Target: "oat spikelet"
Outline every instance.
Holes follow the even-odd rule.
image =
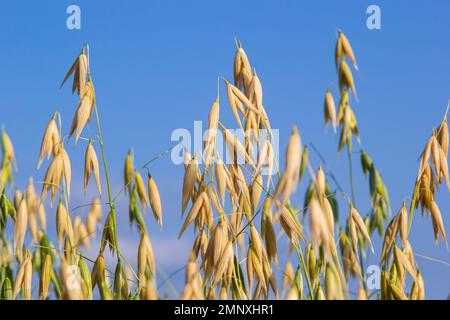
[[[246,106],[249,110],[254,111],[256,115],[260,116],[260,112],[253,104],[245,95],[242,91],[228,82],[226,80],[227,87],[231,88],[231,92],[235,99],[236,103],[242,104]],[[245,111],[241,113],[245,114]]]
[[[256,72],[256,70],[254,70],[252,79],[250,87],[249,97],[250,101],[252,101],[258,110],[261,110],[263,107],[262,100],[263,102],[263,94],[262,85],[260,80]]]
[[[220,111],[219,100],[217,97],[216,99],[211,107],[208,119],[208,128],[207,135],[205,140],[204,149],[205,170],[207,170],[212,163],[214,157],[215,145],[216,137],[218,128],[219,120],[219,113]]]
[[[405,201],[404,200],[403,205],[398,214],[399,218],[399,228],[401,240],[404,247],[405,247],[408,242],[407,237],[408,239],[408,215]]]
[[[329,89],[327,89],[325,96],[324,109],[325,125],[326,127],[330,121],[332,123],[331,124],[335,133],[336,133],[337,126],[336,109],[334,99]]]
[[[282,196],[281,207],[284,207],[290,196],[296,189],[299,176],[301,161],[302,151],[300,135],[299,134],[296,126],[293,126],[291,136],[289,140],[288,145],[286,149],[286,155],[285,170],[282,175],[278,183],[273,196],[273,199],[275,199],[280,195]]]
[[[60,143],[60,136],[55,119],[56,112],[52,117],[47,126],[42,139],[38,164],[37,168],[39,169],[41,165],[45,156],[48,160],[51,154],[56,151],[56,149]]]
[[[392,247],[395,243],[395,240],[399,230],[400,219],[400,215],[396,215],[391,221],[388,225],[386,229],[383,241],[383,245],[380,260],[383,264],[388,258],[389,254],[391,251]]]
[[[414,264],[411,263],[407,257],[404,252],[403,252],[396,246],[394,247],[394,252],[395,258],[401,267],[408,272],[415,282],[416,280],[417,282],[417,272],[416,272]]]
[[[319,197],[323,197],[325,194],[326,183],[325,176],[324,172],[320,164],[318,169],[315,183],[317,192],[319,196]]]
[[[339,32],[338,40],[340,43],[341,49],[343,54],[347,56],[349,56],[348,57],[356,70],[358,70],[358,65],[357,67],[356,59],[349,41],[348,39],[343,32]]]
[[[95,96],[93,86],[89,81],[84,89],[84,94],[80,97],[80,101],[77,107],[76,113],[73,119],[69,135],[71,137],[75,131],[76,134],[75,139],[76,144],[86,124],[90,121],[95,104]]]
[[[75,245],[74,236],[74,232],[71,219],[68,212],[66,207],[65,207],[60,198],[56,212],[56,228],[59,248],[61,248],[63,241],[65,235],[68,239],[71,245]]]
[[[76,90],[78,95],[84,91],[85,82],[88,69],[88,61],[87,57],[85,53],[85,48],[83,48],[79,56],[75,60],[62,82],[60,87],[64,86],[63,85],[72,74],[74,74],[72,89],[72,95]]]
[[[254,213],[255,212],[260,201],[261,196],[263,191],[263,178],[261,173],[258,173],[254,179],[253,180],[251,187],[251,202]]]
[[[437,138],[441,147],[446,158],[448,157],[449,135],[449,130],[447,120],[447,114],[446,114],[438,130],[438,134]]]
[[[215,173],[218,190],[218,193],[221,200],[223,206],[225,202],[225,196],[226,188],[227,184],[230,184],[229,179],[229,173],[225,165],[218,155],[217,157],[215,167]]]
[[[345,61],[346,60],[341,60],[339,72],[339,78],[340,88],[342,89],[344,86],[352,89],[354,95],[357,96],[356,90],[352,73],[349,67]]]
[[[183,180],[182,195],[182,215],[185,211],[187,206],[192,192],[195,186],[195,184],[197,177],[197,164],[196,154],[193,159],[190,159],[190,160],[186,167],[184,176]]]
[[[43,300],[47,299],[51,279],[52,263],[52,258],[50,254],[46,254],[45,259],[44,257],[44,262],[41,268],[40,280],[39,291],[39,298]]]
[[[248,58],[244,50],[241,46],[239,42],[238,43],[238,48],[234,58],[233,68],[234,84],[239,88],[243,88],[246,80],[251,69],[251,66]]]
[[[150,202],[150,206],[154,215],[155,218],[161,226],[162,228],[162,210],[161,201],[158,189],[156,184],[153,178],[149,173],[148,175],[148,190]]]
[[[178,236],[178,238],[181,238],[181,236],[192,221],[194,221],[200,211],[201,207],[202,207],[204,198],[206,197],[206,193],[202,192],[197,198],[194,202],[192,207],[187,216]]]
[[[135,170],[134,177],[138,195],[141,202],[142,207],[150,206],[149,205],[149,200],[147,195],[147,191],[145,187],[144,181],[138,170]]]
[[[84,182],[83,189],[84,187],[84,192],[86,192],[86,188],[88,184],[91,173],[92,172],[93,172],[95,180],[99,194],[101,194],[101,190],[100,175],[98,158],[94,148],[92,144],[92,140],[90,139],[86,150],[85,157],[84,178]]]
[[[16,166],[16,161],[13,144],[12,143],[10,138],[6,132],[4,130],[2,133],[2,150],[5,158],[10,161]]]
[[[50,188],[51,191],[51,198],[53,204],[58,188],[59,189],[61,178],[64,173],[64,160],[61,151],[60,150],[56,156],[53,159],[48,168],[46,172],[42,189],[40,199],[42,203],[45,198]]]
[[[60,149],[62,159],[63,167],[63,174],[66,184],[67,185],[65,185],[68,197],[70,198],[71,182],[71,164],[70,159],[65,149],[63,148]]]
[[[100,202],[98,198],[95,198],[92,203],[88,213],[86,224],[88,234],[93,237],[95,238],[96,233],[95,232],[97,223],[101,221],[102,217],[102,210]]]
[[[440,233],[442,237],[447,247],[449,245],[448,244],[445,231],[441,213],[435,201],[432,201],[431,204],[430,210],[432,221],[434,233],[434,235],[436,243],[437,243],[439,235]]]
[[[33,270],[32,265],[32,261],[30,252],[27,249],[24,253],[24,258],[17,272],[16,278],[14,284],[12,298],[14,301],[21,290],[22,286],[24,290],[24,298],[27,300],[31,299],[31,288],[32,272]]]
[[[315,246],[318,247],[322,245],[329,251],[328,245],[330,242],[330,231],[322,209],[318,200],[314,196],[310,202],[309,206],[310,212],[310,224],[312,236],[312,240]]]
[[[124,170],[124,183],[125,193],[128,192],[126,191],[131,192],[131,187],[132,177],[134,169],[133,160],[133,155],[131,151],[131,149],[127,154],[125,159]]]
[[[156,270],[153,251],[151,243],[147,233],[142,233],[141,238],[138,249],[138,277],[140,281],[140,286],[144,280],[145,276],[145,272],[147,267],[153,277],[156,275]]]
[[[253,161],[240,141],[239,141],[237,136],[223,126],[222,125],[222,129],[227,149],[230,155],[233,159],[234,163],[237,163],[237,154],[241,155],[245,162],[245,163],[249,163],[252,167],[254,169],[256,169],[255,165]]]
[[[354,207],[351,207],[351,217],[355,224],[359,232],[365,240],[369,245],[372,251],[373,252],[374,252],[372,243],[370,237],[369,233],[363,220],[359,214]]]
[[[302,236],[302,230],[300,224],[288,208],[284,207],[281,210],[280,218],[280,222],[283,229],[293,244],[294,243]]]
[[[23,196],[19,204],[16,215],[16,218],[14,226],[14,246],[13,251],[17,257],[22,257],[22,251],[26,233],[28,218],[28,214],[26,202]]]
[[[213,282],[215,284],[217,284],[221,279],[229,265],[232,262],[234,254],[233,251],[233,246],[231,241],[228,241],[228,242],[223,250],[217,265],[216,272]]]

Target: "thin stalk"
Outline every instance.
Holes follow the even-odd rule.
[[[353,206],[356,207],[355,196],[354,184],[353,179],[353,168],[351,156],[351,152],[348,146],[347,147],[347,151],[349,167],[349,179],[351,187],[351,197]]]
[[[356,208],[355,193],[354,183],[353,176],[353,168],[350,148],[347,145],[347,151],[349,167],[349,179],[351,188],[351,192],[352,206]],[[364,273],[365,269],[364,264],[364,259],[361,248],[359,246],[358,251],[358,255],[360,264],[361,272],[363,273],[363,277],[364,279]],[[363,278],[363,285],[365,291],[367,292],[367,290],[366,283]]]
[[[306,265],[304,258],[303,252],[300,244],[299,241],[297,241],[296,246],[298,256],[304,272],[305,277],[308,287],[310,294],[310,299],[313,300],[314,300],[314,292]]]
[[[113,216],[114,225],[114,229],[117,230],[116,219],[115,207],[113,198],[112,198],[110,182],[105,153],[103,140],[101,130],[100,120],[97,105],[94,106],[95,111],[96,119],[98,130],[98,134],[99,142],[101,150],[103,164],[105,175],[106,182],[107,186],[108,199],[108,203],[110,207],[110,212]],[[117,253],[117,258],[120,263],[121,260],[121,254],[118,246],[118,242],[115,240],[115,249]],[[117,238],[117,233],[116,236]]]
[[[411,229],[413,216],[415,207],[416,205],[417,198],[419,186],[420,184],[420,180],[417,180],[414,188],[414,192],[413,197],[410,204],[409,214],[408,225],[408,230],[407,234],[409,235]]]

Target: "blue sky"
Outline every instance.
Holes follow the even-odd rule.
[[[170,136],[175,128],[193,129],[194,120],[206,120],[210,106],[216,95],[216,80],[219,75],[231,79],[235,36],[239,37],[263,84],[265,106],[273,127],[280,129],[281,151],[286,144],[292,124],[297,124],[304,143],[313,142],[325,157],[342,185],[349,191],[346,157],[337,157],[337,137],[323,128],[323,95],[328,86],[337,97],[337,81],[334,64],[334,46],[338,27],[345,32],[352,44],[360,70],[355,77],[360,102],[353,102],[362,137],[362,147],[372,156],[389,190],[394,214],[400,207],[403,199],[410,197],[418,165],[418,157],[433,127],[441,122],[449,98],[450,44],[450,4],[446,1],[414,1],[263,1],[16,1],[0,2],[0,37],[2,44],[0,52],[0,121],[14,142],[19,166],[15,184],[24,188],[29,175],[42,178],[43,170],[35,172],[43,129],[54,111],[59,110],[62,115],[64,132],[69,129],[76,106],[76,98],[70,95],[67,87],[60,91],[59,84],[84,43],[91,44],[91,64],[114,191],[121,189],[123,158],[130,147],[134,150],[136,164],[142,164],[171,145]],[[173,165],[167,156],[151,164],[150,169],[158,184],[163,202],[164,228],[161,232],[149,215],[145,216],[159,263],[166,273],[174,271],[186,261],[193,233],[188,231],[181,242],[175,239],[181,224],[180,214],[182,167]],[[416,212],[410,242],[417,253],[450,262],[450,254],[442,243],[434,244],[431,221]],[[423,272],[428,298],[445,298],[450,292],[449,266],[415,257]],[[364,214],[369,208],[368,185],[355,158],[357,203]],[[130,259],[134,256],[134,243],[128,223],[127,201],[123,196],[119,205],[122,237],[129,240]],[[68,147],[72,160],[74,176],[82,176],[85,143],[81,141],[76,148],[71,142]],[[67,30],[66,7],[75,3],[81,7],[81,30]],[[382,30],[368,30],[366,8],[371,3],[381,7]],[[450,232],[450,195],[443,187],[437,197],[447,231]],[[90,201],[91,196],[83,197],[80,179],[73,184],[72,206]],[[222,107],[221,122],[232,124],[232,117],[227,107]],[[92,123],[82,135],[87,136],[96,132]],[[303,200],[304,182],[297,197]],[[178,285],[182,279],[181,273],[173,282]],[[51,221],[54,213],[49,209],[48,216]],[[380,241],[376,240],[376,251],[380,249]],[[343,220],[347,213],[341,206]],[[376,257],[368,257],[375,264]]]

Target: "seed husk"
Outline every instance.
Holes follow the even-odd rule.
[[[153,178],[149,173],[148,176],[148,190],[150,202],[150,206],[154,215],[154,216],[157,221],[161,226],[162,228],[162,210],[161,201],[158,189],[156,184]]]
[[[93,172],[95,180],[99,194],[101,194],[101,190],[100,175],[98,158],[94,148],[92,144],[92,140],[89,140],[85,155],[84,178],[84,192],[86,192],[86,188],[88,184],[91,173],[92,172]]]

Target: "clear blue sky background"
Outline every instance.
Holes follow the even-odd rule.
[[[174,128],[193,129],[193,120],[205,120],[216,93],[217,75],[232,78],[232,63],[235,50],[234,37],[239,36],[262,81],[265,105],[273,127],[280,130],[283,151],[293,123],[297,124],[304,142],[314,142],[324,155],[341,183],[349,190],[346,158],[336,156],[337,137],[323,129],[323,95],[329,85],[337,97],[337,81],[334,64],[334,49],[337,28],[343,29],[354,47],[360,69],[355,78],[360,100],[353,103],[362,136],[362,146],[374,159],[390,192],[393,214],[400,208],[403,199],[410,197],[418,166],[418,157],[433,127],[441,121],[449,98],[450,48],[450,2],[444,1],[246,1],[17,1],[0,2],[0,119],[14,142],[19,166],[15,181],[19,187],[25,187],[29,175],[42,179],[43,170],[36,172],[39,148],[44,128],[55,109],[62,113],[64,132],[69,129],[77,101],[69,92],[69,88],[59,89],[60,82],[84,43],[89,42],[91,49],[91,63],[114,192],[121,188],[123,160],[128,148],[134,148],[136,164],[141,164],[171,145],[170,136]],[[161,192],[165,225],[162,233],[148,214],[146,218],[160,269],[169,274],[184,264],[192,242],[192,232],[187,232],[182,241],[175,240],[180,226],[180,196],[183,170],[165,157],[150,166]],[[416,212],[411,239],[414,252],[450,262],[450,255],[443,243],[434,244],[431,221]],[[423,272],[428,298],[445,298],[450,292],[449,266],[415,257]],[[122,197],[119,206],[121,235],[127,244],[126,255],[135,260],[135,239],[129,227],[126,197]],[[369,209],[368,183],[362,175],[356,159],[357,204],[363,214]],[[382,29],[373,31],[366,29],[366,9],[369,4],[379,4],[382,14]],[[77,3],[81,8],[82,29],[71,31],[66,28],[66,6]],[[81,177],[85,142],[81,141],[78,146],[68,145],[75,177]],[[450,232],[450,195],[443,187],[437,198],[448,234]],[[90,201],[91,196],[83,197],[81,178],[73,182],[72,206]],[[221,118],[224,123],[232,124],[231,115],[223,98]],[[174,285],[179,289],[183,274],[174,277]],[[84,131],[83,136],[96,133],[94,125]],[[295,201],[302,202],[305,181]],[[54,210],[48,210],[48,219],[54,221]],[[347,213],[342,205],[341,214],[343,221]],[[378,252],[381,245],[378,239],[374,244]],[[377,257],[369,256],[370,261],[375,264]],[[314,168],[319,163],[313,156]]]

